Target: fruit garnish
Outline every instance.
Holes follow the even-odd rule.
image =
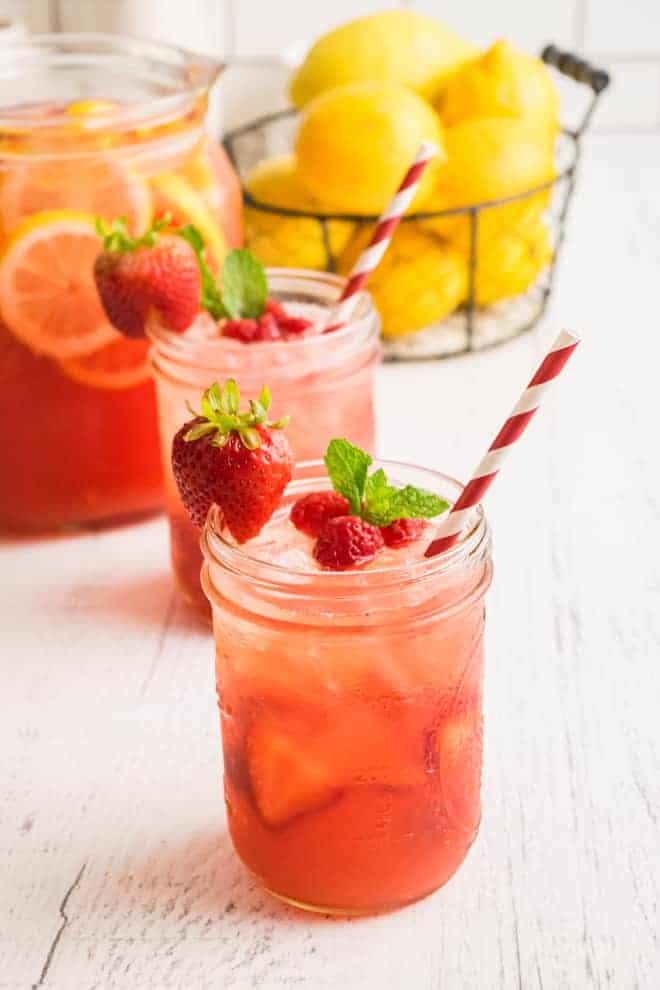
[[[305,318],[289,316],[280,305],[269,299],[266,304],[266,308],[258,319],[242,318],[224,321],[222,325],[222,336],[239,340],[246,343],[264,342],[282,340],[301,335],[313,324]]]
[[[345,439],[333,439],[328,446],[324,460],[333,487],[348,500],[351,514],[360,517],[374,526],[385,527],[396,520],[407,518],[430,519],[444,512],[449,506],[446,501],[433,493],[410,485],[400,488],[390,485],[382,467],[369,476],[368,470],[373,461],[371,456]]]
[[[176,232],[190,244],[198,259],[202,282],[201,304],[215,319],[224,321],[221,328],[222,336],[248,343],[279,340],[302,334],[313,324],[307,319],[290,315],[280,303],[268,297],[267,279],[263,266],[248,249],[233,249],[226,257],[223,265],[219,284],[206,262],[204,237],[194,225],[186,224]]]
[[[269,390],[264,386],[258,400],[250,400],[248,411],[240,413],[240,393],[235,380],[229,379],[222,388],[216,382],[204,392],[201,402],[201,412],[181,427],[174,437],[172,445],[172,469],[183,503],[194,525],[201,529],[211,505],[218,504],[225,524],[236,541],[242,543],[255,537],[272,516],[291,477],[294,463],[293,455],[285,435],[281,432],[288,422],[288,417],[273,422],[267,419],[271,399]]]
[[[310,493],[297,500],[292,509],[290,516],[293,525],[300,531],[312,537],[318,536],[325,523],[332,518],[349,514],[350,506],[348,500],[337,491],[320,491]]]
[[[226,318],[231,320],[248,319],[255,319],[261,316],[265,309],[268,292],[267,280],[263,267],[248,249],[234,249],[227,254],[222,267],[221,278],[221,290],[205,259],[205,244],[203,236],[194,225],[188,224],[178,230],[179,236],[186,240],[198,258],[202,279],[202,306],[208,310],[215,319]]]
[[[99,295],[107,315],[114,326],[128,337],[135,338],[144,337],[147,319],[150,311],[155,310],[169,329],[181,333],[190,326],[198,312],[201,289],[200,269],[194,252],[182,238],[162,232],[169,222],[169,217],[165,216],[158,220],[140,237],[132,237],[128,232],[124,218],[115,219],[107,228],[101,220],[97,220],[97,231],[103,239],[103,250],[94,263],[94,276]]]
[[[369,474],[372,457],[345,439],[333,439],[326,450],[325,463],[334,491],[314,492],[298,500],[293,506],[290,517],[294,527],[317,539],[312,554],[321,567],[332,570],[343,570],[370,562],[385,545],[395,548],[420,538],[426,526],[425,520],[439,515],[448,508],[448,502],[433,493],[413,486],[398,487],[390,485],[382,467]]]
[[[428,527],[426,520],[418,518],[401,518],[391,523],[387,526],[381,528],[381,532],[386,546],[393,548],[397,548],[421,538]]]
[[[336,798],[340,792],[333,770],[333,764],[319,759],[310,753],[304,735],[299,739],[294,738],[276,723],[269,720],[263,720],[255,724],[247,739],[247,761],[255,803],[264,822],[271,827],[281,826],[302,814],[324,806]]]
[[[313,555],[319,565],[325,569],[337,571],[368,564],[385,545],[380,529],[357,516],[343,515],[327,520],[320,530],[313,551]]]
[[[94,281],[93,266],[100,247],[93,216],[70,210],[48,210],[35,214],[22,222],[6,244],[0,262],[0,307],[3,321],[15,336],[34,353],[62,360],[77,358],[94,352],[115,340],[117,335],[103,310]]]

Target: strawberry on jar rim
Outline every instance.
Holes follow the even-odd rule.
[[[115,328],[130,338],[143,338],[149,313],[154,309],[169,329],[182,333],[190,326],[200,309],[201,275],[197,258],[192,248],[182,237],[161,232],[169,221],[167,217],[159,220],[142,236],[135,238],[128,233],[124,218],[119,218],[106,228],[101,221],[97,221],[97,229],[103,240],[103,252],[95,259],[94,276],[99,296],[108,318]]]
[[[240,394],[236,382],[230,378],[221,389],[216,382],[203,394],[200,414],[182,426],[172,441],[172,470],[184,505],[194,525],[201,528],[212,505],[218,505],[225,524],[236,541],[241,544],[257,536],[274,512],[292,475],[294,461],[292,452],[283,430],[289,418],[271,422],[267,417],[271,394],[265,386],[257,400],[250,400],[248,412],[239,412]]]

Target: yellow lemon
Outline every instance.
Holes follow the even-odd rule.
[[[547,228],[542,221],[537,220],[527,229],[509,231],[479,247],[477,254],[476,285],[476,305],[483,306],[525,292],[551,260],[553,253]]]
[[[428,104],[413,92],[396,83],[352,83],[323,93],[306,106],[299,127],[296,144],[298,174],[306,192],[331,211],[377,214],[383,209],[396,190],[422,141],[430,141],[440,150],[443,144],[442,129],[438,116]],[[421,178],[415,203],[420,204],[432,189],[434,175],[443,157],[441,153],[426,169]]]
[[[447,84],[438,105],[444,124],[448,127],[470,118],[503,116],[531,118],[553,130],[558,126],[559,103],[558,94],[546,66],[541,59],[520,52],[505,41],[498,41],[480,57],[466,64],[453,75]]]
[[[526,119],[502,117],[468,119],[446,130],[447,161],[441,168],[436,188],[424,208],[430,211],[468,206],[501,199],[525,192],[552,179],[555,174],[554,159],[554,141],[546,128]],[[538,218],[549,202],[550,189],[505,205],[485,208],[478,213],[479,240],[486,240],[527,221],[530,216]],[[470,235],[469,218],[463,215],[423,222],[426,227],[467,247]]]
[[[245,236],[246,244],[264,265],[296,267],[324,270],[342,252],[355,228],[355,224],[342,221],[325,221],[327,243],[325,239],[323,225],[318,220],[299,217],[288,217],[247,206],[244,212]],[[319,204],[302,190],[297,174],[295,158],[291,153],[261,161],[246,178],[246,190],[258,201],[276,207],[298,209],[321,213]],[[328,258],[328,248],[332,257]]]
[[[290,95],[294,104],[301,107],[320,93],[346,83],[365,81],[388,81],[405,85],[427,99],[436,99],[449,75],[461,64],[476,54],[476,48],[464,41],[432,17],[410,10],[390,10],[354,19],[323,35],[313,46],[291,80]]]
[[[467,266],[464,255],[453,246],[421,230],[418,224],[405,221],[397,230],[381,262],[370,278],[368,286],[381,317],[383,336],[388,337],[400,337],[433,323],[440,322],[465,300],[467,289]],[[340,260],[340,272],[347,275],[371,236],[371,229],[363,229],[350,245]]]
[[[213,269],[219,271],[228,250],[226,240],[215,215],[195,188],[180,175],[172,171],[154,176],[151,181],[154,200],[154,214],[158,218],[168,214],[174,227],[190,223],[197,227],[204,239],[207,250],[207,259]]]

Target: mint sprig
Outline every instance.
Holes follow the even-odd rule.
[[[345,439],[333,439],[328,446],[324,460],[333,487],[349,501],[350,514],[359,516],[373,525],[383,527],[399,519],[408,518],[419,518],[430,519],[444,512],[450,506],[446,501],[433,493],[410,485],[400,488],[390,485],[382,467],[369,476],[368,469],[373,462],[371,456]]]
[[[191,246],[197,257],[202,279],[201,305],[216,319],[225,318],[233,319],[248,318],[256,319],[263,313],[268,294],[267,280],[263,267],[252,253],[246,249],[235,249],[229,252],[225,259],[221,274],[221,289],[207,263],[205,256],[205,242],[199,230],[193,224],[187,224],[175,231]]]
[[[219,319],[227,316],[223,303],[222,294],[213,273],[206,262],[205,253],[205,243],[201,234],[193,224],[187,224],[182,226],[176,231],[177,235],[184,239],[192,248],[197,258],[201,276],[201,292],[200,305],[209,312],[214,319]]]
[[[216,320],[223,318],[236,319],[246,318],[257,319],[264,311],[268,295],[267,279],[263,267],[254,255],[247,249],[232,249],[224,260],[219,284],[206,259],[205,241],[199,229],[192,224],[185,224],[172,231],[188,243],[197,257],[201,278],[200,304]],[[171,215],[166,213],[154,222],[146,232],[138,237],[133,237],[128,231],[126,218],[122,216],[107,224],[98,216],[95,221],[96,231],[103,240],[103,250],[123,253],[155,246],[161,232],[172,225]]]
[[[216,382],[203,393],[201,401],[201,412],[197,412],[189,406],[189,411],[201,422],[197,422],[184,434],[184,441],[192,442],[209,435],[212,446],[221,447],[225,445],[232,433],[237,433],[246,449],[256,450],[260,445],[260,437],[257,427],[264,426],[273,429],[283,429],[289,421],[288,415],[277,421],[268,421],[268,412],[271,402],[271,395],[267,386],[263,387],[258,399],[249,401],[249,411],[240,414],[240,393],[236,380],[228,379],[222,387]]]
[[[227,256],[224,262],[221,275],[222,293],[222,302],[225,310],[231,319],[248,318],[256,319],[263,313],[268,293],[267,279],[263,267],[248,249],[233,249]]]

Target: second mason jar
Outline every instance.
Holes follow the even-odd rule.
[[[285,341],[243,343],[234,339],[196,334],[194,327],[185,334],[174,334],[155,322],[149,327],[152,341],[152,366],[156,380],[162,449],[166,480],[166,506],[170,525],[171,557],[176,581],[187,600],[207,613],[208,604],[200,586],[199,576],[202,559],[198,535],[181,502],[171,471],[171,445],[174,434],[191,415],[188,407],[198,408],[201,393],[214,382],[236,378],[244,401],[256,397],[265,383],[273,394],[272,419],[287,415],[292,417],[286,431],[297,461],[322,458],[330,438],[348,436],[363,449],[373,452],[375,443],[374,371],[380,357],[379,318],[368,294],[362,293],[349,323],[332,333]],[[270,296],[283,303],[310,303],[329,307],[339,296],[345,280],[333,275],[303,270],[271,269],[267,271]]]

